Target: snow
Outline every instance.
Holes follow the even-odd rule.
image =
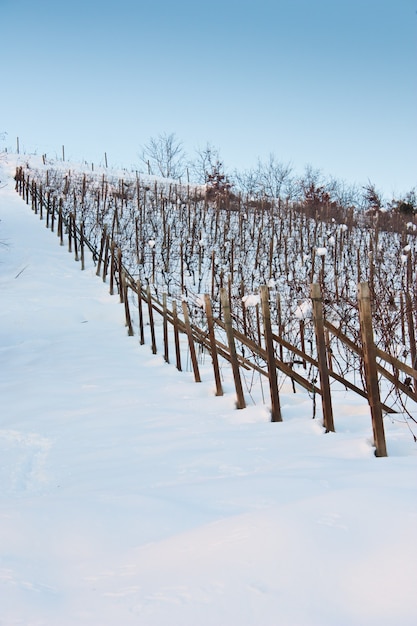
[[[298,319],[303,320],[311,318],[313,313],[312,310],[312,305],[311,300],[305,300],[299,304],[295,312],[295,317]]]
[[[245,307],[247,308],[252,307],[256,307],[260,302],[260,295],[258,294],[248,294],[242,297],[242,303],[243,301]]]
[[[267,397],[238,412],[229,368],[222,366],[225,395],[217,398],[209,357],[200,361],[203,382],[195,385],[190,369],[181,373],[162,359],[162,326],[157,326],[159,355],[152,355],[149,340],[141,347],[137,337],[128,337],[118,296],[111,296],[88,258],[85,272],[14,190],[12,161],[0,173],[0,225],[0,309],[1,422],[0,431],[0,625],[147,625],[291,626],[414,625],[417,619],[416,573],[417,449],[403,416],[385,417],[388,458],[376,458],[373,453],[371,421],[366,403],[342,391],[333,399],[336,433],[325,434],[319,418],[312,420],[312,401],[308,394],[284,384],[281,395],[282,423],[270,423]]]

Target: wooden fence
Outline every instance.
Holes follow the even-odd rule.
[[[380,396],[379,377],[385,378],[401,393],[417,403],[417,370],[376,347],[373,334],[370,291],[367,282],[358,283],[358,304],[361,345],[356,344],[331,323],[324,318],[322,296],[319,284],[311,284],[311,294],[316,354],[312,355],[287,341],[273,330],[270,313],[270,294],[267,286],[260,286],[260,305],[262,326],[259,343],[235,329],[230,308],[230,298],[227,288],[221,288],[221,317],[214,317],[210,295],[205,293],[203,305],[205,318],[204,328],[191,323],[187,302],[181,301],[182,319],[178,313],[176,301],[172,301],[170,309],[165,294],[161,303],[151,292],[150,285],[144,286],[132,276],[123,264],[122,253],[112,240],[107,230],[103,229],[100,246],[97,250],[84,236],[83,225],[77,225],[73,212],[64,217],[62,209],[62,199],[43,194],[34,181],[28,182],[21,167],[16,170],[16,190],[52,232],[56,232],[61,245],[65,245],[66,234],[68,249],[84,269],[85,248],[89,249],[96,267],[96,274],[109,283],[110,294],[117,292],[124,307],[128,335],[134,334],[131,310],[132,295],[137,307],[139,341],[145,343],[144,308],[148,316],[152,353],[157,353],[154,315],[161,316],[163,327],[164,360],[170,362],[169,345],[169,327],[174,337],[176,368],[181,371],[182,367],[179,337],[181,333],[187,336],[191,364],[195,381],[201,382],[196,346],[210,353],[217,396],[223,394],[219,363],[219,356],[231,364],[236,394],[236,409],[245,409],[246,403],[241,377],[241,369],[254,370],[268,379],[271,404],[271,422],[282,422],[278,377],[278,371],[309,392],[321,397],[324,429],[328,432],[335,430],[332,402],[331,380],[337,381],[345,388],[369,400],[376,456],[387,456],[383,419],[383,413],[396,413],[395,409],[382,402]],[[328,338],[329,334],[337,338],[345,347],[363,360],[365,384],[363,389],[335,371],[332,366]],[[319,382],[310,380],[291,367],[294,360],[313,366],[319,374]],[[236,349],[236,344],[244,347],[257,359],[249,359]],[[414,385],[401,383],[398,372],[405,374]],[[284,361],[282,354],[283,349],[294,356],[291,361]],[[392,373],[380,364],[383,360],[392,367]]]

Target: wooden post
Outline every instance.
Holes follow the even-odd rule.
[[[185,293],[184,292],[184,264],[183,245],[181,241],[180,244],[180,264],[181,284],[181,294]]]
[[[47,197],[46,204],[46,228],[49,228],[50,216],[50,193],[48,190],[47,194],[46,199]]]
[[[218,359],[217,349],[215,339],[214,325],[213,318],[211,302],[209,294],[205,294],[204,298],[205,302],[205,310],[207,318],[209,336],[211,353],[216,387],[216,396],[223,396],[223,391],[220,374]]]
[[[107,234],[106,239],[104,252],[103,261],[103,266],[102,279],[105,283],[107,274],[109,262],[109,256],[110,240],[110,236],[108,235]]]
[[[281,422],[282,418],[280,406],[277,375],[271,325],[269,299],[269,290],[267,286],[260,286],[260,292],[262,309],[264,332],[264,338],[267,356],[268,375],[271,399],[271,422]]]
[[[368,283],[364,282],[358,285],[358,297],[360,324],[363,348],[366,384],[369,404],[371,412],[375,451],[376,457],[385,457],[387,454],[382,411],[378,382],[376,362],[376,350],[374,341],[371,312],[370,295]]]
[[[126,325],[128,329],[128,336],[134,336],[134,334],[132,322],[130,312],[128,297],[128,287],[125,274],[123,271],[120,277],[121,284],[120,285],[120,289],[123,290],[124,294],[123,300],[125,311]]]
[[[107,226],[105,225],[104,224],[101,240],[100,248],[97,265],[96,275],[99,276],[101,272],[101,266],[103,257],[104,247],[106,242],[107,232]]]
[[[33,209],[36,216],[38,212],[37,205],[37,198],[36,181],[32,179],[31,190],[31,197],[32,211]]]
[[[54,232],[55,219],[56,207],[56,198],[57,197],[53,196],[52,205],[51,225],[51,232]]]
[[[152,353],[157,355],[157,348],[156,344],[155,331],[153,313],[152,300],[150,288],[150,285],[147,285],[147,299],[149,319],[151,335],[151,339]]]
[[[63,225],[62,204],[62,199],[61,197],[59,205],[58,222],[58,236],[60,239],[60,245],[62,246],[64,245],[63,232]]]
[[[230,356],[234,379],[237,397],[236,406],[237,409],[242,409],[246,408],[246,403],[244,397],[238,362],[235,344],[230,307],[227,295],[227,290],[223,286],[220,290],[221,301],[222,305],[226,332],[228,341]]]
[[[77,236],[76,217],[75,213],[73,216],[73,227],[74,247],[74,253],[75,261],[79,261],[78,247]]]
[[[215,252],[214,250],[212,251],[211,260],[211,298],[214,299],[215,285],[215,277],[216,273],[215,268]]]
[[[407,321],[408,329],[410,350],[411,362],[412,367],[415,369],[417,368],[417,354],[415,334],[413,314],[412,301],[409,291],[405,295]],[[414,388],[416,394],[417,392],[417,380],[414,379]]]
[[[164,291],[163,296],[163,328],[164,350],[164,359],[166,363],[169,363],[169,354],[168,331],[167,308],[167,295]]]
[[[82,222],[80,226],[80,250],[81,270],[85,270],[85,262],[84,241],[84,223]]]
[[[327,432],[335,432],[331,399],[329,375],[324,330],[323,310],[321,293],[319,284],[312,284],[310,288],[310,293],[312,302],[313,316],[317,347],[317,356],[320,380],[323,416],[323,424]]]
[[[24,190],[25,200],[26,198],[26,203],[28,206],[29,202],[29,188],[30,190],[29,182],[30,178],[28,175],[26,182],[26,189]]]
[[[122,261],[122,252],[120,247],[119,246],[117,253],[118,275],[119,273],[119,295],[120,303],[124,303],[124,297],[125,295],[123,287],[123,277],[124,273]]]
[[[177,304],[175,300],[173,300],[172,305],[173,320],[174,332],[175,349],[176,355],[176,366],[178,371],[182,371],[181,359],[180,344],[179,338],[178,321],[177,308]]]
[[[114,295],[114,288],[115,274],[116,254],[115,249],[116,251],[116,245],[114,241],[113,240],[110,246],[110,266],[109,287],[109,291],[110,295]]]
[[[279,337],[283,338],[284,332],[284,328],[282,323],[281,300],[280,296],[277,292],[277,313],[278,333]],[[279,344],[279,357],[282,362],[284,359],[283,348],[282,344]]]
[[[301,351],[306,354],[305,343],[305,323],[303,319],[300,319],[299,321],[300,335],[300,339]],[[303,359],[303,368],[306,369],[307,365],[305,359]]]
[[[42,184],[40,184],[39,189],[39,210],[40,220],[43,220],[43,195]],[[36,192],[36,187],[35,190]]]
[[[189,318],[187,302],[184,299],[182,302],[182,307],[188,340],[191,358],[193,370],[194,374],[195,382],[201,382],[201,379],[199,371],[198,363],[196,355],[194,342]]]
[[[142,286],[140,280],[137,280],[136,286],[137,290],[138,304],[139,328],[140,345],[145,345],[144,332],[143,312],[142,307]]]
[[[73,224],[72,213],[70,213],[68,217],[68,252],[71,253],[72,251],[72,228]]]

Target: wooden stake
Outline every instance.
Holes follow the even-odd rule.
[[[111,236],[107,235],[106,238],[103,261],[103,268],[102,279],[104,283],[106,280],[107,273],[109,262],[109,255],[110,241],[110,237]]]
[[[103,230],[101,240],[99,255],[97,265],[96,275],[99,276],[101,272],[101,266],[103,257],[104,247],[106,242],[107,232],[107,228],[106,224],[103,228]]]
[[[124,295],[123,299],[125,311],[126,325],[128,328],[128,336],[134,336],[134,332],[131,318],[128,297],[128,287],[124,271],[120,277],[121,282],[120,289],[124,291]]]
[[[182,371],[181,358],[180,346],[179,335],[178,325],[177,304],[175,300],[172,303],[173,322],[174,332],[175,349],[176,355],[176,366],[178,371]]]
[[[204,298],[205,302],[205,310],[207,318],[209,338],[210,342],[210,347],[212,359],[215,380],[216,386],[216,396],[223,396],[223,390],[221,380],[219,367],[217,350],[215,338],[214,326],[211,302],[209,294],[205,294]]]
[[[60,245],[62,246],[64,245],[63,232],[63,225],[62,204],[62,199],[61,197],[59,206],[58,223],[58,236],[60,239]]]
[[[80,249],[81,269],[82,271],[85,270],[85,262],[84,241],[84,223],[82,222],[80,226]]]
[[[157,354],[157,350],[155,334],[154,320],[153,313],[152,300],[150,288],[150,285],[147,286],[147,299],[149,319],[151,335],[152,354]]]
[[[417,354],[415,334],[414,324],[411,295],[408,291],[405,295],[407,321],[409,338],[410,349],[411,363],[413,368],[416,369],[417,367]],[[417,392],[417,380],[414,380],[414,388],[416,394]]]
[[[310,293],[312,301],[313,315],[317,347],[317,353],[318,367],[320,375],[320,380],[323,416],[323,424],[327,432],[335,432],[331,399],[329,375],[324,331],[323,312],[322,300],[320,288],[319,284],[312,284],[310,288]]]
[[[164,359],[166,363],[169,363],[169,352],[168,331],[167,308],[167,294],[163,292],[163,327],[164,349]]]
[[[195,382],[201,382],[201,379],[199,371],[198,363],[196,355],[194,341],[191,328],[188,311],[188,307],[186,302],[184,299],[182,302],[182,307],[188,340],[192,364],[194,375]]]
[[[120,247],[119,246],[117,253],[117,260],[119,279],[119,295],[120,303],[124,303],[124,297],[125,295],[123,287],[123,281],[124,273],[122,261],[122,252]]]
[[[140,345],[145,345],[144,332],[143,312],[142,305],[142,288],[140,280],[137,280],[137,284],[136,285],[137,289],[138,307],[139,325],[139,329]]]
[[[371,312],[370,295],[368,283],[364,282],[358,285],[358,300],[361,332],[363,347],[366,384],[368,396],[368,400],[371,412],[375,451],[376,457],[385,457],[387,454],[382,411],[378,382],[376,362],[376,350],[374,341]]]
[[[116,260],[115,248],[116,250],[116,245],[114,241],[112,241],[110,248],[110,266],[109,287],[109,291],[110,295],[114,295],[115,268]]]
[[[235,344],[234,334],[232,325],[232,321],[230,309],[230,304],[227,295],[227,291],[225,288],[221,288],[220,293],[223,311],[225,326],[228,342],[231,362],[237,397],[236,406],[237,409],[242,409],[246,408],[246,403],[244,397],[240,373]]]
[[[271,399],[271,422],[281,422],[282,418],[280,406],[277,375],[275,360],[275,356],[272,335],[272,331],[270,315],[269,298],[269,290],[267,286],[261,286],[260,291],[264,330],[264,338],[267,355],[268,375]]]

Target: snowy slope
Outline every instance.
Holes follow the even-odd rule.
[[[281,395],[284,423],[269,423],[268,407],[259,402],[243,411],[235,410],[233,389],[228,371],[224,370],[226,395],[216,398],[210,363],[202,362],[203,383],[195,385],[191,372],[179,372],[135,338],[127,337],[122,307],[96,274],[90,260],[84,272],[14,191],[13,180],[0,190],[0,240],[8,244],[0,247],[0,400],[0,625],[68,625],[221,626],[283,625],[288,626],[414,625],[417,621],[416,575],[417,571],[417,448],[402,417],[385,419],[389,458],[374,458],[369,410],[363,401],[342,395],[334,400],[336,434],[324,434],[319,420],[312,420],[311,399],[303,393]],[[13,163],[3,164],[2,181],[13,169]]]

